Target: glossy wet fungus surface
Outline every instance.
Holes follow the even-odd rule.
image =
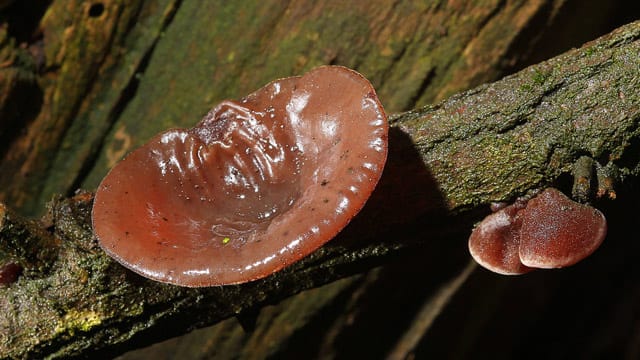
[[[94,231],[103,249],[121,264],[142,275],[155,280],[190,287],[242,283],[264,277],[304,257],[334,237],[363,206],[379,179],[387,156],[387,118],[371,84],[355,71],[340,66],[324,66],[300,76],[277,80],[238,101],[223,101],[212,110],[192,129],[172,129],[159,134],[142,147],[133,151],[110,171],[97,190],[92,214]]]
[[[604,215],[593,207],[572,201],[558,190],[549,188],[527,201],[518,201],[486,217],[473,231],[469,240],[469,249],[472,256],[483,267],[500,274],[522,274],[537,268],[559,268],[575,264],[593,253],[600,245],[606,236],[607,224]]]

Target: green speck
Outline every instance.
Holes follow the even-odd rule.
[[[521,90],[527,92],[531,91],[534,88],[529,84],[522,84],[521,86]]]
[[[535,84],[540,85],[544,84],[545,81],[547,76],[541,71],[536,69],[532,79]]]
[[[222,243],[225,244],[229,243],[231,239],[229,237],[225,237],[224,239],[223,237]]]

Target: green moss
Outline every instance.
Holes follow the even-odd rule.
[[[532,80],[534,84],[539,85],[543,85],[545,82],[548,76],[549,75],[545,73],[538,68],[535,68],[532,76]]]

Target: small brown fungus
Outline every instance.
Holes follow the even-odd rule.
[[[607,231],[607,224],[604,215],[598,210],[590,206],[574,202],[558,190],[548,189],[529,201],[522,216],[521,238],[519,254],[521,262],[527,266],[538,268],[559,268],[575,264],[590,255],[600,246],[604,239]]]
[[[166,130],[128,155],[110,171],[97,189],[92,214],[93,228],[101,246],[112,257],[131,270],[154,280],[190,287],[242,283],[264,277],[304,257],[334,237],[362,207],[377,183],[386,161],[388,126],[387,118],[371,84],[358,72],[339,66],[323,66],[301,76],[276,80],[239,101],[224,101],[209,112],[194,128]]]
[[[522,225],[521,211],[525,205],[522,201],[499,209],[494,213],[489,215],[474,229],[469,239],[469,251],[473,258],[482,266],[496,273],[507,275],[514,275],[526,273],[533,270],[522,264],[519,257],[520,235],[520,229]]]
[[[492,271],[503,274],[521,274],[529,271],[533,268],[559,268],[575,264],[591,254],[598,248],[604,239],[607,229],[606,220],[603,214],[596,209],[573,201],[556,189],[549,188],[527,201],[519,201],[488,216],[473,230],[469,240],[469,247],[472,257],[482,266]]]
[[[18,277],[22,274],[22,266],[14,262],[9,262],[3,265],[0,265],[0,285],[8,285],[16,281],[17,281]]]

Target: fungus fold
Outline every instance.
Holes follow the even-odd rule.
[[[537,268],[559,268],[575,264],[588,256],[598,248],[606,236],[607,226],[605,216],[593,207],[575,202],[556,189],[548,188],[528,201],[520,201],[498,210],[484,219],[473,231],[469,239],[469,249],[472,256],[480,265],[496,273],[512,275],[525,273]]]
[[[190,287],[241,283],[262,278],[304,257],[335,236],[363,206],[379,179],[387,156],[388,121],[372,85],[359,73],[341,66],[324,66],[312,70],[304,75],[276,80],[238,101],[225,100],[215,107],[193,128],[169,130],[157,135],[146,144],[130,153],[109,172],[96,191],[92,213],[93,228],[102,248],[121,264],[142,275],[158,281]]]

